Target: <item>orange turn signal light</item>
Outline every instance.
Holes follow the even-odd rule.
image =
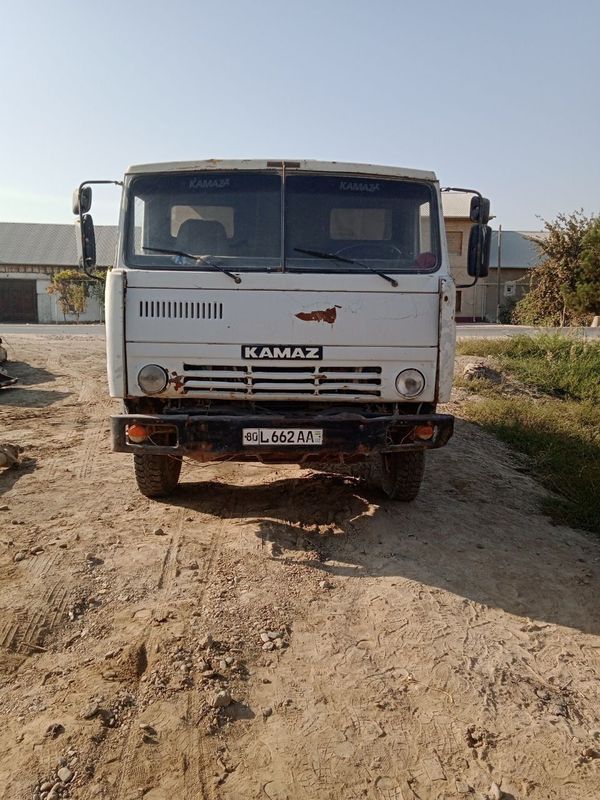
[[[134,424],[127,427],[127,436],[130,441],[134,443],[141,443],[146,440],[149,436],[149,432],[147,428],[141,425]]]
[[[435,429],[433,425],[427,424],[423,424],[425,425],[420,425],[415,428],[415,436],[419,439],[424,440],[428,440],[434,437]]]

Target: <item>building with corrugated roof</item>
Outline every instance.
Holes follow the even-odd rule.
[[[495,229],[492,233],[490,267],[488,278],[479,280],[473,287],[457,288],[456,309],[456,319],[461,322],[496,321],[497,312],[511,308],[528,290],[531,270],[541,262],[541,255],[534,241],[545,236],[544,231],[502,231],[501,263],[498,271],[499,233]],[[472,279],[467,275],[467,258],[469,234],[473,224],[469,217],[470,195],[444,193],[442,197],[448,249],[452,273],[458,287],[472,283]]]
[[[76,235],[76,225],[70,224],[18,223],[0,223],[0,322],[62,322],[64,318],[55,296],[48,293],[52,274],[61,270],[76,267],[78,263]],[[116,251],[117,226],[96,226],[97,261],[99,267],[107,268],[113,265]],[[103,319],[103,309],[95,298],[90,297],[86,311],[80,315],[80,321],[97,321]]]
[[[67,268],[76,268],[78,261],[75,224],[0,223],[0,322],[63,322],[63,315],[55,296],[47,293],[52,273]],[[540,262],[540,256],[533,240],[544,236],[544,232],[502,231],[502,258],[500,288],[500,307],[511,305],[528,290],[530,270]],[[443,194],[443,204],[449,254],[453,276],[458,285],[472,283],[466,271],[468,238],[472,224],[469,218],[470,196],[460,194]],[[493,230],[490,275],[471,288],[458,289],[456,316],[459,321],[495,321],[498,301],[498,232]],[[96,229],[97,259],[99,267],[107,268],[113,265],[116,251],[118,227],[97,225]],[[90,297],[86,311],[80,317],[80,321],[97,321],[103,319],[103,310],[97,300]]]

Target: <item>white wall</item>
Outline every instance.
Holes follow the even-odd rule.
[[[50,285],[50,277],[43,273],[8,272],[3,275],[6,279],[35,280],[36,284],[38,319],[38,323],[63,323],[65,319],[59,306],[57,296],[49,294],[47,290]],[[93,322],[104,321],[104,311],[96,299],[89,297],[86,310],[79,318],[79,322]],[[76,322],[76,315],[67,315],[66,322]]]

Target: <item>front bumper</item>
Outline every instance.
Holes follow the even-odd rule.
[[[346,413],[301,415],[290,414],[218,415],[201,414],[117,415],[111,417],[112,447],[117,452],[166,454],[178,456],[188,456],[200,461],[235,460],[286,463],[303,463],[309,461],[343,461],[359,460],[376,451],[386,453],[438,448],[446,444],[453,434],[454,418],[445,414],[389,415],[344,412]],[[242,443],[242,429],[263,427],[287,429],[302,428],[323,430],[323,445],[278,446],[274,444],[246,447]],[[142,426],[150,431],[149,439],[137,445],[128,439],[127,429],[133,425]],[[433,429],[431,437],[425,440],[417,439],[415,432],[416,426],[430,425]]]

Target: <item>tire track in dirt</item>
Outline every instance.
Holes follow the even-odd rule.
[[[23,592],[18,609],[5,609],[3,613],[3,623],[0,629],[0,650],[26,658],[36,652],[44,652],[44,642],[58,630],[61,624],[66,617],[69,604],[70,592],[60,580],[52,580],[52,572],[58,561],[57,553],[20,562],[22,569],[27,570],[22,582]]]
[[[600,620],[595,588],[600,577],[599,544],[578,532],[551,525],[538,511],[539,486],[514,468],[505,449],[460,421],[452,445],[432,456],[421,499],[407,507],[382,502],[361,483],[349,488],[320,473],[221,466],[184,470],[184,480],[208,481],[197,501],[185,487],[171,505],[150,502],[136,495],[127,456],[110,456],[101,436],[111,402],[104,398],[101,345],[64,340],[47,363],[62,373],[53,386],[41,375],[40,408],[14,406],[3,410],[3,420],[18,419],[28,443],[38,441],[38,470],[6,481],[11,536],[15,545],[1,544],[0,603],[1,676],[0,797],[31,799],[36,778],[53,773],[70,746],[77,750],[70,796],[79,800],[283,800],[363,800],[445,800],[488,795],[492,780],[510,797],[531,800],[596,800],[600,762],[599,676]],[[228,685],[249,716],[229,719],[205,737],[204,704],[217,682],[190,688],[179,679],[179,648],[198,661],[205,652],[193,646],[210,629],[248,670],[239,681],[224,670]],[[279,653],[263,653],[260,630],[287,626],[289,645]],[[114,729],[81,714],[95,700],[117,715]],[[71,602],[97,597],[71,625],[66,621]],[[24,353],[31,364],[44,362],[47,343],[31,344]],[[157,744],[142,743],[142,722],[157,727]],[[44,733],[54,720],[65,725],[65,734],[52,741]],[[119,699],[131,691],[138,707],[119,706]],[[172,540],[150,533],[162,521]],[[28,551],[25,561],[13,562],[16,548]],[[47,552],[33,557],[29,549],[39,542]],[[86,550],[104,559],[92,568]],[[224,650],[209,651],[211,668]],[[148,613],[166,621],[146,622]]]
[[[80,447],[81,452],[75,470],[76,477],[82,480],[86,480],[92,478],[96,471],[98,456],[102,442],[106,439],[106,427],[104,421],[91,421],[84,427],[83,441]]]
[[[115,784],[114,800],[132,800],[139,798],[140,787],[146,787],[145,797],[154,800],[169,800],[174,797],[209,800],[213,797],[205,777],[206,756],[202,742],[202,733],[196,728],[201,710],[201,694],[194,686],[186,691],[184,696],[175,700],[181,725],[160,741],[158,747],[142,743],[139,726],[141,718],[151,715],[153,726],[160,728],[161,716],[155,714],[145,701],[152,698],[153,690],[148,684],[139,683],[136,689],[136,708],[141,708],[128,722],[119,756],[120,768]],[[186,545],[193,544],[194,548],[203,547],[204,555],[198,582],[201,588],[194,595],[194,602],[199,610],[203,610],[203,604],[213,565],[220,551],[225,517],[218,518],[219,510],[195,516],[192,528],[186,518],[190,512],[181,507],[177,512],[176,531],[164,557],[156,582],[158,595],[152,611],[152,619],[162,620],[168,616],[175,579],[179,573],[181,552]],[[148,654],[154,653],[164,636],[160,623],[152,628],[144,643]],[[166,777],[168,787],[162,787]]]
[[[15,577],[21,588],[17,595],[12,594],[10,607],[5,602],[0,629],[0,651],[18,659],[17,664],[35,653],[44,653],[44,643],[59,632],[62,624],[67,620],[68,609],[76,588],[63,579],[64,571],[72,572],[76,553],[63,550],[36,555],[27,551],[44,540],[46,533],[59,535],[71,527],[78,528],[70,504],[60,508],[60,521],[48,524],[48,517],[54,518],[49,507],[44,516],[36,520],[44,523],[42,532],[37,524],[25,533],[25,542],[21,540],[20,546],[27,555],[14,569]],[[77,358],[68,359],[52,344],[45,352],[45,359],[34,360],[64,384],[59,388],[88,397],[86,403],[75,405],[75,415],[72,400],[60,401],[52,408],[33,408],[16,413],[33,424],[39,421],[43,427],[47,421],[52,423],[40,438],[35,454],[44,488],[54,485],[63,479],[65,472],[76,479],[90,479],[95,461],[94,454],[100,443],[106,403],[97,402],[105,393],[102,380],[87,377],[86,370],[81,368]],[[93,492],[77,492],[77,511],[80,519],[94,516],[104,493],[103,489]],[[42,380],[48,385],[46,376],[42,371]],[[14,607],[14,596],[18,597],[18,605]],[[30,347],[25,345],[25,358]],[[28,403],[28,395],[22,399]]]
[[[87,370],[80,367],[76,358],[68,360],[52,346],[45,361],[46,369],[64,381],[69,392],[76,395],[76,400],[70,399],[65,403],[57,406],[52,415],[64,428],[54,439],[51,457],[44,462],[45,476],[50,480],[55,479],[57,469],[62,464],[65,449],[75,453],[82,450],[81,455],[75,455],[74,475],[80,479],[90,478],[93,471],[94,458],[98,451],[106,425],[106,409],[112,406],[113,402],[108,396],[104,380],[89,375]],[[77,408],[76,419],[72,422],[72,408],[74,404]],[[44,416],[51,416],[50,412],[44,410]]]

